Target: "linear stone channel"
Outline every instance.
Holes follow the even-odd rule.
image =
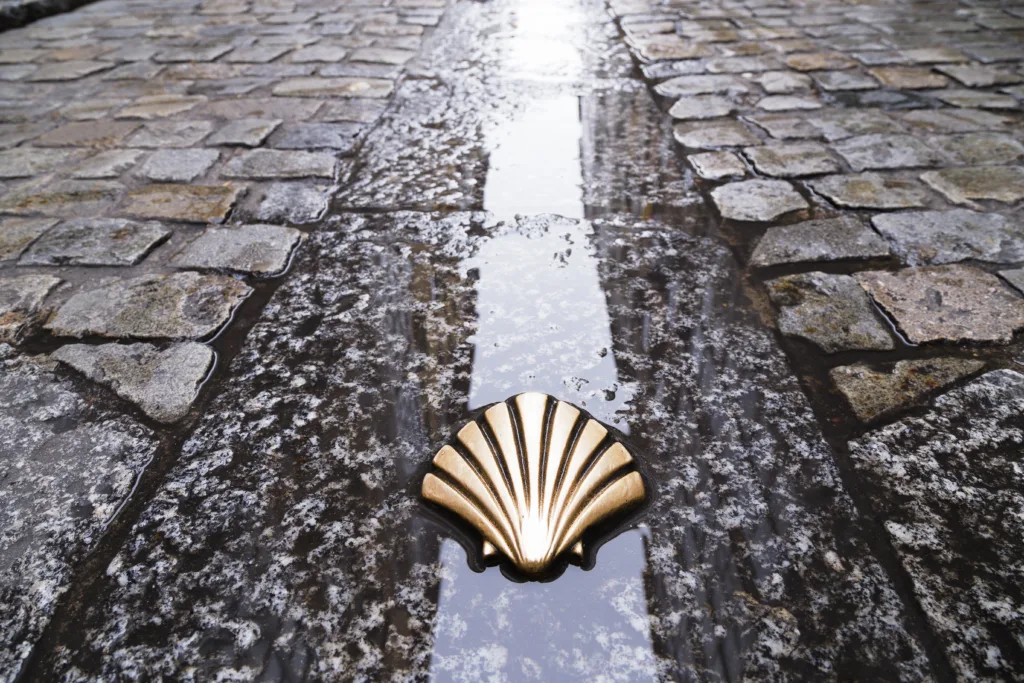
[[[195,680],[465,681],[1024,680],[1024,483],[1024,222],[1024,6],[1007,2],[867,2],[776,0],[102,0],[0,34],[0,681]],[[542,391],[589,411],[633,452],[649,494],[641,508],[584,536],[584,557],[538,582],[485,562],[478,532],[419,496],[434,453],[485,407],[524,391]]]

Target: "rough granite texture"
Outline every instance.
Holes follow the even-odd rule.
[[[891,251],[883,239],[861,220],[850,215],[836,218],[808,221],[792,225],[769,228],[759,242],[750,260],[751,265],[761,267],[792,263],[803,263],[844,260],[861,260],[887,257]]]
[[[52,354],[52,358],[70,366],[92,380],[110,387],[121,397],[138,405],[149,417],[160,422],[173,423],[185,416],[197,394],[199,387],[209,374],[215,356],[208,346],[191,341],[172,345],[163,350],[144,343],[126,345],[110,344],[95,346],[79,344],[65,345]]]
[[[1024,554],[1024,528],[1020,511],[1024,505],[1020,479],[1021,458],[1024,447],[1024,375],[1008,369],[989,373],[936,399],[932,408],[922,417],[909,417],[849,443],[851,461],[871,489],[880,516],[933,629],[938,633],[959,680],[1018,680],[1024,648],[1024,596],[1021,559]]]
[[[75,569],[80,565],[132,489],[155,449],[155,440],[148,430],[106,408],[84,401],[66,381],[57,378],[45,359],[18,356],[10,346],[0,346],[0,452],[0,680],[15,680],[24,660],[28,658],[47,624]]]
[[[210,227],[171,258],[171,263],[179,268],[222,269],[245,273],[267,276],[279,274],[284,271],[292,254],[302,237],[302,233],[297,229],[270,225],[258,224],[227,228]]]
[[[47,295],[63,281],[59,278],[49,275],[23,275],[12,277],[0,277],[0,342],[15,342],[19,336],[35,319],[40,310]]]
[[[808,208],[807,201],[786,181],[758,180],[749,180],[726,184],[711,191],[711,197],[724,218],[742,221],[770,221],[790,212]]]
[[[873,225],[893,243],[895,251],[910,265],[944,264],[970,259],[996,263],[1013,263],[1024,261],[1024,227],[1018,219],[994,213],[984,213],[962,209],[954,209],[947,211],[907,212],[877,215],[872,218]]]
[[[65,221],[60,225],[51,229],[33,243],[18,262],[23,265],[60,265],[123,266],[134,265],[143,259],[148,252],[169,236],[170,232],[157,222],[140,222],[121,219],[82,219]]]

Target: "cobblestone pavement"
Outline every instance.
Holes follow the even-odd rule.
[[[1024,5],[990,2],[798,2],[794,0],[459,0],[105,0],[0,35],[0,397],[0,472],[0,680],[427,680],[1024,680],[1024,164]],[[477,408],[529,388],[559,395],[629,435],[658,494],[626,531],[551,584],[517,584],[480,565],[471,541],[413,496],[431,454]]]

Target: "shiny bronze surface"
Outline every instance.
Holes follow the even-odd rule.
[[[646,495],[643,481],[627,448],[611,436],[606,428],[571,405],[541,393],[524,393],[489,408],[476,420],[462,427],[451,444],[443,446],[433,458],[434,470],[423,478],[422,496],[456,514],[480,532],[482,554],[487,560],[500,554],[526,577],[545,576],[564,554],[571,553],[581,560],[585,551],[581,540],[587,529],[642,502]]]

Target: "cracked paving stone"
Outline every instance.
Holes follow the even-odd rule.
[[[193,147],[209,135],[213,128],[213,123],[206,121],[160,121],[146,123],[126,141],[128,146],[147,148],[182,148]]]
[[[135,119],[148,120],[162,118],[186,112],[207,101],[206,96],[189,96],[170,94],[172,95],[156,95],[141,97],[119,111],[115,118],[120,119]]]
[[[364,129],[362,125],[353,123],[300,123],[296,124],[286,124],[276,131],[270,142],[270,146],[277,149],[303,150],[318,149],[331,149],[343,154],[349,153],[354,149],[358,134]]]
[[[0,212],[21,215],[41,214],[48,216],[68,217],[95,216],[112,207],[122,195],[125,186],[112,181],[100,181],[74,180],[51,182],[52,177],[44,177],[9,192],[0,199]]]
[[[282,122],[282,119],[244,119],[229,122],[207,138],[205,144],[209,146],[234,146],[259,147]]]
[[[294,250],[302,237],[302,232],[292,228],[261,224],[225,228],[208,228],[171,258],[171,265],[180,268],[209,269],[221,269],[264,276],[276,275],[284,271]]]
[[[870,497],[932,629],[938,634],[957,680],[1012,680],[1019,677],[1019,647],[1022,637],[1021,620],[1020,559],[1024,552],[1024,529],[1019,512],[1024,506],[1019,469],[1023,442],[1021,420],[1024,409],[1024,375],[1011,370],[995,370],[937,398],[926,414],[890,424],[849,443],[850,459]]]
[[[1024,168],[1017,166],[982,166],[954,168],[928,172],[921,175],[922,180],[954,203],[971,205],[973,200],[993,200],[1005,203],[1015,203],[1024,197]]]
[[[369,78],[349,77],[319,78],[313,77],[285,80],[274,87],[272,91],[275,96],[375,98],[385,98],[391,95],[394,89],[394,84],[391,80]]]
[[[728,177],[746,176],[747,168],[741,159],[735,153],[727,151],[718,151],[691,155],[687,157],[700,177],[715,180]]]
[[[333,179],[337,168],[337,160],[334,154],[325,152],[283,151],[259,149],[240,154],[229,160],[222,171],[223,176],[229,178],[272,179],[293,179],[315,177]]]
[[[17,218],[0,218],[0,262],[9,261],[17,259],[31,243],[57,223],[57,219]]]
[[[940,341],[971,341],[1009,343],[1015,330],[1024,327],[1024,299],[1013,293],[995,276],[977,268],[960,265],[946,265],[903,269],[896,272],[874,271],[858,273],[853,275],[878,304],[889,313],[906,337],[913,343]]]
[[[921,404],[929,395],[984,368],[985,362],[978,360],[945,357],[941,358],[901,361],[894,364],[887,364],[877,369],[864,364],[835,367],[828,374],[834,386],[844,397],[860,421],[868,423],[881,416]]]
[[[26,275],[13,277],[0,277],[0,342],[14,342],[26,328],[30,326],[41,309],[44,300],[49,293],[63,281],[59,278],[48,275]]]
[[[931,148],[923,142],[909,135],[870,134],[847,138],[834,144],[835,151],[844,158],[855,171],[941,166],[948,161],[943,154]]]
[[[879,87],[878,83],[868,75],[857,71],[832,71],[816,72],[812,74],[815,80],[822,89],[829,92],[840,91],[850,91],[873,90]]]
[[[118,396],[136,405],[150,418],[163,423],[174,423],[185,417],[214,361],[213,351],[206,345],[194,342],[175,343],[162,350],[148,343],[91,345],[77,344],[64,345],[52,354],[52,358],[71,367],[93,381],[111,388]]]
[[[811,188],[840,207],[851,208],[886,209],[917,208],[927,206],[929,199],[929,192],[925,187],[916,181],[867,172],[858,174],[836,175],[808,181]]]
[[[724,218],[742,221],[770,221],[791,212],[808,208],[808,204],[800,194],[796,192],[790,184],[784,181],[757,179],[730,183],[712,190],[711,195],[717,207]]]
[[[740,122],[729,119],[721,119],[704,122],[694,123],[676,123],[673,128],[673,134],[676,140],[685,147],[694,149],[750,145],[754,145],[760,142],[759,138]]]
[[[659,95],[669,98],[676,98],[710,94],[730,94],[734,95],[746,93],[751,89],[741,78],[730,75],[684,75],[672,78],[656,85],[654,89]]]
[[[760,85],[768,94],[790,94],[798,91],[809,90],[812,86],[812,79],[806,74],[789,71],[771,71],[760,74],[752,80]]]
[[[331,188],[324,186],[312,186],[295,183],[280,183],[268,186],[253,213],[255,219],[268,222],[305,223],[317,220],[327,211]]]
[[[61,306],[44,327],[57,336],[80,337],[90,335],[113,337],[196,339],[210,335],[220,329],[229,319],[236,306],[251,293],[252,289],[235,278],[219,275],[183,272],[167,275],[147,275],[126,279],[107,279],[90,288],[80,290]]]
[[[1017,268],[1019,269],[1000,271],[999,274],[1018,290],[1022,293],[1024,293],[1024,268]]]
[[[784,264],[847,260],[863,260],[888,257],[890,253],[889,244],[859,219],[851,215],[836,218],[813,220],[792,225],[769,228],[758,244],[751,257],[750,263],[757,268]]]
[[[967,87],[986,87],[998,85],[1010,85],[1024,82],[1024,76],[1005,68],[994,66],[985,66],[974,64],[961,64],[959,65],[940,65],[933,68],[938,71],[951,77]]]
[[[19,260],[19,265],[59,265],[124,266],[133,265],[141,261],[152,249],[169,236],[170,232],[155,222],[140,223],[123,219],[72,219],[48,231],[33,244]]]
[[[125,149],[127,150],[110,150],[101,152],[90,157],[76,166],[71,174],[71,178],[82,179],[110,179],[117,178],[127,171],[134,167],[138,160],[146,153],[142,150]]]
[[[868,70],[870,74],[876,78],[881,85],[894,88],[911,90],[941,88],[945,87],[948,83],[948,79],[944,76],[935,73],[926,68],[893,66],[891,67],[879,67]]]
[[[794,177],[839,172],[841,168],[836,160],[830,155],[827,147],[821,143],[808,142],[806,143],[777,143],[755,147],[744,148],[744,153],[758,171],[766,175],[778,177]]]
[[[818,346],[827,354],[855,350],[892,350],[894,346],[890,333],[875,311],[868,297],[855,280],[850,276],[813,272],[782,277],[766,283],[771,300],[779,308],[778,327],[783,334],[804,339]]]
[[[770,95],[758,101],[757,108],[770,112],[796,110],[814,110],[822,108],[823,104],[814,96],[782,95]]]
[[[64,168],[70,163],[82,158],[83,151],[75,150],[51,149],[42,149],[30,147],[21,147],[0,152],[0,179],[26,178]]]
[[[981,165],[1001,165],[1015,162],[1024,156],[1024,145],[1008,135],[996,133],[969,133],[964,135],[944,136],[933,136],[928,138],[928,144],[934,148],[940,150],[961,164],[970,166]]]
[[[120,147],[127,136],[139,129],[140,124],[132,122],[98,121],[100,122],[77,122],[67,124],[44,134],[34,141],[35,145],[43,147],[86,147],[99,148]]]
[[[87,60],[70,60],[68,61],[52,63],[43,65],[24,80],[31,82],[64,81],[78,80],[92,74],[112,68],[113,63]]]
[[[0,679],[16,680],[35,649],[60,600],[111,518],[133,491],[139,476],[154,454],[158,443],[151,432],[130,419],[80,397],[68,381],[53,376],[54,363],[16,356],[10,347],[0,346],[0,443],[0,554],[4,558],[0,576]]]
[[[140,218],[201,223],[219,223],[223,222],[243,191],[243,187],[233,185],[203,186],[160,184],[145,187],[129,192],[121,207],[121,213]]]
[[[710,119],[727,116],[734,111],[735,105],[732,101],[724,97],[716,95],[701,95],[690,97],[685,97],[677,100],[668,112],[671,117],[682,120],[693,119]]]
[[[948,89],[929,93],[944,103],[957,107],[968,108],[995,109],[999,110],[1006,109],[1018,109],[1019,105],[1016,99],[1012,96],[978,90],[960,89]]]
[[[875,228],[891,241],[896,252],[909,265],[941,265],[969,259],[1004,264],[1024,261],[1024,226],[1017,220],[995,213],[984,213],[963,209],[954,209],[947,211],[906,212],[878,215],[872,219]]]
[[[136,172],[138,176],[149,180],[161,182],[190,182],[205,174],[219,158],[220,154],[217,150],[201,149],[167,149],[155,151]]]
[[[796,70],[805,72],[812,71],[841,70],[858,66],[856,61],[840,53],[834,52],[823,52],[821,53],[808,53],[789,55],[785,61],[789,67]]]
[[[684,60],[708,57],[714,54],[713,50],[709,47],[696,41],[687,41],[675,35],[653,35],[642,37],[632,37],[628,40],[643,61],[650,62],[669,60]]]

